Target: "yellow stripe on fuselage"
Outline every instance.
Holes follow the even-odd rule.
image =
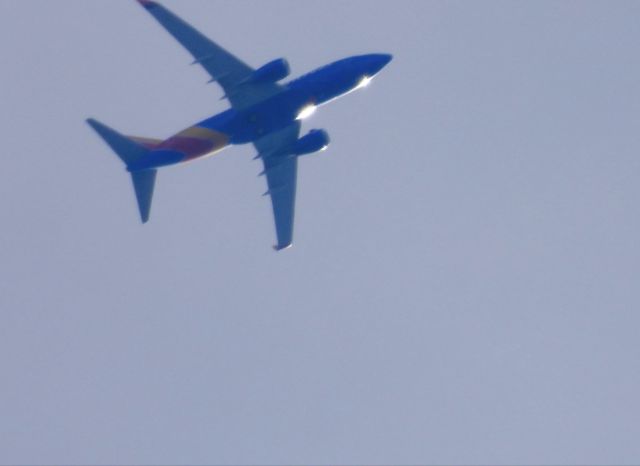
[[[229,138],[226,134],[210,129],[197,126],[193,126],[184,130],[176,135],[176,137],[184,137],[200,139],[209,141],[213,143],[216,148],[220,148],[226,146],[229,142]]]

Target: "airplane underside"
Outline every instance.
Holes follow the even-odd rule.
[[[285,84],[279,82],[289,75],[290,69],[286,59],[275,59],[255,70],[212,41],[154,0],[137,0],[190,53],[195,63],[201,65],[211,76],[210,82],[218,82],[231,106],[230,109],[201,122],[165,140],[161,140],[123,135],[94,119],[87,119],[88,123],[122,160],[131,176],[142,222],[148,222],[158,168],[191,161],[218,153],[229,145],[252,143],[264,167],[263,173],[267,183],[267,195],[271,198],[277,239],[276,250],[286,249],[292,245],[297,181],[298,158],[303,155],[317,153],[326,149],[329,143],[327,131],[315,129],[301,137],[301,120],[312,113],[315,107],[361,87],[390,62],[392,56],[387,54],[360,55],[339,60]]]

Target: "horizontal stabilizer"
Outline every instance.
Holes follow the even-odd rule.
[[[103,124],[93,119],[88,119],[87,122],[102,138],[111,148],[125,164],[129,167],[150,151],[150,149],[159,141],[143,138],[131,138],[123,135]],[[151,169],[149,170],[131,171],[132,180],[142,222],[146,223],[149,219],[150,212],[154,190],[157,170]]]
[[[87,122],[102,138],[111,148],[128,167],[131,164],[148,152],[148,149],[138,143],[103,124],[93,119],[88,119]]]
[[[153,169],[152,170],[148,170],[133,172],[131,174],[140,214],[142,222],[147,223],[149,219],[150,212],[154,190],[157,170]]]

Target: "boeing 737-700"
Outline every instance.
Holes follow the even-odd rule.
[[[308,116],[319,106],[365,85],[392,60],[390,54],[373,54],[354,56],[337,61],[284,84],[279,83],[289,75],[289,65],[285,59],[274,60],[257,69],[252,68],[206,37],[157,2],[149,0],[137,1],[179,42],[192,54],[195,63],[204,67],[211,77],[211,81],[219,84],[231,105],[230,109],[196,124],[165,140],[125,136],[93,119],[86,120],[124,163],[132,178],[142,223],[148,222],[158,168],[189,161],[217,153],[229,145],[253,143],[258,153],[257,158],[262,160],[268,187],[266,194],[271,197],[277,238],[276,251],[292,246],[298,157],[324,150],[329,145],[329,136],[325,130],[314,129],[301,137],[301,121]]]

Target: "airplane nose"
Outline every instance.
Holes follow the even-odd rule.
[[[379,54],[380,60],[383,64],[383,66],[385,66],[392,61],[393,57],[393,55],[391,54]]]
[[[370,66],[370,72],[372,75],[376,74],[384,68],[393,58],[392,54],[373,54],[369,56]]]

